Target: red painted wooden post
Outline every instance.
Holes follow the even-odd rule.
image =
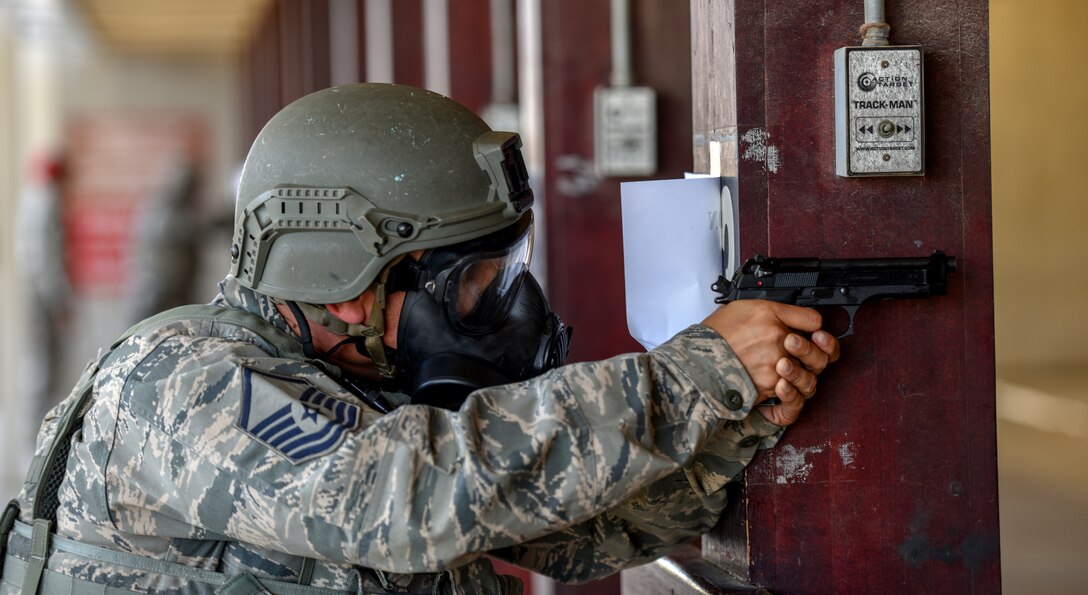
[[[393,0],[392,5],[393,33],[393,57],[394,83],[424,87],[423,26],[423,15],[422,0]]]
[[[330,85],[329,9],[327,0],[302,3],[285,0],[270,5],[259,26],[250,45],[243,54],[243,108],[248,112],[244,132],[244,146],[253,139],[268,120],[287,104],[302,96]]]
[[[245,146],[240,157],[244,159],[250,142],[254,139],[267,121],[282,107],[279,59],[279,12],[277,4],[271,4],[267,12],[262,18],[250,44],[243,55],[243,108],[246,113],[241,146]]]
[[[619,191],[620,178],[599,179],[593,171],[593,90],[609,83],[611,60],[609,3],[577,0],[542,1],[543,73],[545,115],[546,167],[544,186],[548,233],[549,300],[560,315],[576,329],[571,352],[573,361],[596,359],[642,349],[630,336],[626,324]],[[635,0],[631,10],[635,84],[654,87],[658,94],[659,167],[656,177],[678,178],[690,167],[690,134],[689,19],[686,6],[667,0]]]
[[[289,0],[280,0],[278,8],[281,47],[280,66],[283,87],[281,99],[285,105],[305,95],[329,86],[330,82],[329,12],[327,0],[316,0],[300,3]]]
[[[450,96],[470,109],[478,113],[491,102],[492,73],[490,19],[489,2],[485,1],[473,2],[450,2],[448,6],[450,46],[449,56],[450,72]]]
[[[747,472],[744,493],[718,531],[703,542],[706,559],[776,593],[996,593],[1000,591],[994,393],[992,261],[990,219],[987,3],[983,0],[899,2],[887,6],[893,43],[925,46],[926,173],[925,177],[846,179],[835,176],[832,52],[839,47],[860,44],[863,2],[817,3],[801,0],[692,0],[696,169],[708,170],[712,140],[726,149],[720,167],[739,175],[743,255],[850,257],[926,255],[941,248],[959,260],[946,297],[866,305],[858,314],[856,335],[843,341],[844,358],[822,378],[820,392],[777,448],[758,457]]]

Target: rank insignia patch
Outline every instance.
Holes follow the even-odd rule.
[[[295,463],[299,463],[332,452],[343,442],[347,432],[359,428],[361,410],[359,406],[323,393],[304,380],[270,376],[244,368],[241,407],[238,424],[241,429]]]

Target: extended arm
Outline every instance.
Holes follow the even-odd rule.
[[[335,449],[318,457],[293,461],[285,442],[239,422],[247,394],[252,412],[292,406],[311,387],[335,399],[352,400],[311,366],[238,350],[237,342],[208,339],[171,339],[143,358],[112,402],[108,387],[90,415],[107,419],[116,410],[117,424],[103,423],[98,439],[112,448],[99,454],[112,521],[123,532],[187,536],[217,534],[302,555],[355,563],[396,572],[430,571],[460,564],[486,551],[539,538],[597,516],[692,462],[722,421],[747,417],[757,395],[739,362],[715,332],[695,326],[656,351],[565,367],[529,382],[479,391],[457,412],[407,405],[386,416],[366,413]],[[168,370],[157,362],[178,362]],[[249,394],[243,376],[250,370]]]
[[[591,519],[529,542],[491,554],[564,582],[581,582],[602,577],[619,570],[648,562],[708,531],[715,525],[728,502],[725,484],[736,478],[751,460],[757,448],[773,446],[782,430],[757,415],[750,415],[746,420],[725,422],[715,433],[705,449],[694,457],[684,468],[652,483],[618,506]]]

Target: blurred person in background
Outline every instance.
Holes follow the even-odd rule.
[[[134,227],[132,255],[132,277],[127,291],[128,313],[133,323],[170,308],[192,302],[199,258],[198,241],[203,235],[194,212],[198,178],[197,169],[189,157],[180,155],[168,160],[161,181],[147,199],[139,202],[139,209]]]
[[[21,376],[24,380],[23,392],[34,405],[35,418],[39,418],[60,399],[63,390],[57,384],[64,344],[62,340],[68,320],[72,296],[66,265],[66,247],[63,211],[66,171],[63,153],[58,150],[43,151],[30,161],[29,172],[18,200],[14,240],[23,305],[23,318],[25,343],[20,355]]]
[[[252,146],[238,188],[230,271],[212,304],[177,308],[138,324],[89,367],[67,400],[46,416],[26,484],[0,524],[9,533],[1,592],[312,593],[519,593],[520,580],[496,573],[487,556],[503,559],[566,582],[587,581],[657,557],[713,527],[726,503],[726,487],[761,447],[772,447],[815,391],[817,375],[838,357],[838,344],[813,310],[755,300],[731,303],[651,352],[563,366],[571,333],[549,306],[528,268],[533,238],[532,197],[516,133],[493,132],[471,111],[443,96],[403,85],[361,84],[327,89],[297,100],[271,119]],[[759,406],[775,394],[781,404]]]

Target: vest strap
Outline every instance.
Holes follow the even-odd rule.
[[[51,529],[51,522],[44,519],[36,519],[33,523],[30,552],[26,570],[22,583],[22,593],[29,595],[34,595],[38,593],[38,589],[48,560]]]
[[[247,572],[245,572],[236,576],[221,587],[215,591],[216,595],[271,595],[256,578]]]
[[[13,499],[7,505],[2,516],[0,516],[0,560],[1,562],[6,552],[8,537],[19,514],[20,510],[17,499]],[[3,577],[2,572],[0,572],[0,577]]]
[[[302,567],[299,573],[299,577],[298,584],[303,585],[310,585],[316,562],[313,558],[304,558]]]
[[[10,552],[5,556],[3,570],[4,582],[23,585],[23,593],[30,595],[36,593],[39,586],[43,595],[98,592],[109,595],[136,592],[125,589],[103,585],[48,569],[47,562],[50,552],[63,552],[88,561],[120,566],[145,572],[209,585],[216,588],[215,593],[222,595],[359,595],[355,592],[323,588],[270,579],[258,579],[247,573],[232,575],[141,556],[119,550],[113,550],[75,541],[49,532],[48,522],[43,521],[47,541],[43,548],[38,537],[39,525],[37,521],[33,527],[15,519],[13,532],[32,541],[29,560],[22,560]],[[36,590],[26,590],[30,585]]]

